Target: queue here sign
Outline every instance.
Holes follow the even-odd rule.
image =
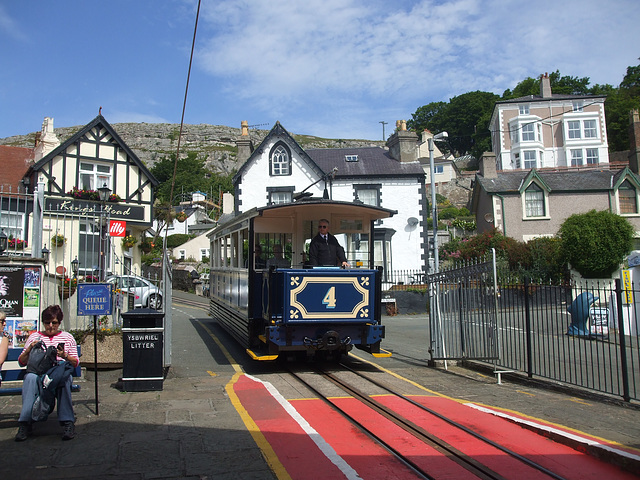
[[[79,283],[77,287],[77,298],[78,302],[77,311],[78,315],[110,315],[112,312],[112,297],[111,284],[105,283]]]

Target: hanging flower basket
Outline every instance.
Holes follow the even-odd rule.
[[[182,223],[183,222],[187,219],[187,216],[185,212],[183,211],[181,211],[176,214],[176,219],[180,222]]]
[[[145,238],[140,244],[139,246],[142,252],[146,254],[150,252],[153,248],[154,244],[150,238]]]
[[[128,249],[132,248],[137,242],[137,239],[131,235],[128,235],[124,237],[123,236],[122,243],[123,248]]]
[[[57,287],[58,287],[58,292],[61,299],[67,299],[71,296],[76,292],[77,284],[77,278],[70,279],[69,277],[65,276]]]
[[[56,247],[60,247],[63,246],[66,240],[64,236],[60,234],[57,234],[51,237],[51,244]]]
[[[73,295],[76,291],[76,287],[75,286],[71,287],[66,287],[62,285],[58,285],[58,292],[61,299],[67,299]]]

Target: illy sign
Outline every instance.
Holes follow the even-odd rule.
[[[126,221],[116,220],[110,220],[109,235],[113,237],[124,237],[126,229]]]

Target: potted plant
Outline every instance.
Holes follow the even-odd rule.
[[[64,245],[66,238],[61,234],[56,234],[51,237],[51,244],[56,247],[60,247]]]
[[[23,250],[26,246],[27,248],[27,241],[13,238],[8,239],[8,245],[9,249],[16,250]]]
[[[69,278],[68,276],[64,276],[61,281],[61,282],[58,286],[58,292],[61,299],[67,299],[75,293],[77,286],[77,278]]]
[[[122,245],[124,249],[129,249],[133,247],[137,242],[137,239],[132,235],[128,235],[122,238]]]
[[[187,215],[186,212],[182,211],[181,211],[177,213],[175,218],[180,222],[182,223],[183,222],[187,219]]]
[[[150,237],[145,237],[142,241],[139,246],[143,253],[147,254],[148,253],[152,250],[155,245]]]

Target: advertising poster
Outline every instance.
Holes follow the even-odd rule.
[[[4,312],[8,318],[13,317],[23,317],[23,300],[25,267],[16,266],[2,266],[0,269],[0,310]]]
[[[29,335],[37,329],[40,311],[42,270],[40,266],[9,265],[0,267],[0,310],[6,314],[7,323],[5,329],[5,334],[8,338],[11,347],[16,348],[23,347]]]

